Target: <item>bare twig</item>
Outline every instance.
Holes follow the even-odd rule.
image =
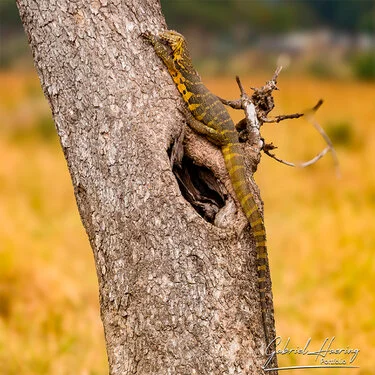
[[[304,113],[293,113],[295,114],[283,115],[279,115],[272,118],[267,118],[263,117],[262,120],[263,123],[278,123],[287,119],[295,119],[304,116]]]
[[[320,153],[310,160],[302,163],[295,163],[289,162],[279,158],[274,154],[270,153],[269,150],[263,149],[264,153],[279,162],[286,165],[299,168],[304,168],[313,164],[323,157],[327,152],[331,151],[331,149],[328,145],[325,149],[320,152]]]
[[[282,66],[278,66],[276,69],[272,78],[271,81],[273,81],[276,86],[277,83],[277,79],[283,67]]]
[[[306,113],[307,118],[324,139],[328,146],[332,154],[333,160],[334,158],[334,163],[337,177],[339,178],[341,177],[341,173],[339,167],[339,163],[337,155],[333,145],[330,139],[318,122],[317,122],[313,116],[313,112],[314,114],[318,108],[319,108],[323,101],[321,100],[313,109],[313,111],[309,113]]]
[[[225,105],[229,106],[235,109],[243,109],[243,105],[242,98],[245,94],[247,97],[247,94],[245,92],[241,82],[238,76],[236,76],[236,81],[239,87],[241,95],[241,98],[236,100],[227,100],[222,98],[218,96],[217,98]]]
[[[282,69],[282,66],[279,66],[275,71],[273,76],[271,80],[266,83],[266,85],[261,88],[260,89],[251,87],[252,90],[256,93],[260,92],[265,93],[267,92],[270,95],[273,90],[278,90],[277,85],[276,87],[277,81],[277,79]],[[236,100],[227,100],[222,98],[218,96],[218,98],[223,104],[231,107],[235,109],[243,109],[243,105],[241,98]],[[236,81],[240,89],[241,96],[246,95],[248,94],[246,94],[238,76],[236,76]]]
[[[273,76],[270,81],[267,81],[265,85],[263,87],[259,88],[250,88],[254,91],[257,92],[268,93],[270,96],[273,90],[279,90],[277,86],[277,80],[280,73],[282,69],[282,66],[278,66],[275,71]]]
[[[236,100],[227,100],[222,98],[218,96],[216,97],[225,105],[232,107],[234,109],[242,109],[242,104],[240,99]]]
[[[238,85],[240,90],[241,96],[242,97],[246,95],[247,96],[245,92],[241,82],[239,76],[236,76],[236,81]]]
[[[337,176],[339,177],[340,175],[338,158],[332,143],[328,136],[323,129],[319,124],[314,118],[313,116],[321,106],[323,104],[323,100],[321,98],[314,107],[302,113],[298,113],[287,115],[283,115],[277,116],[271,119],[266,118],[262,118],[262,122],[273,123],[277,123],[284,120],[297,118],[305,116],[307,119],[315,128],[324,139],[328,146],[320,153],[316,157],[309,161],[300,165],[294,165],[293,163],[287,162],[277,158],[275,155],[269,153],[269,150],[263,150],[267,155],[272,157],[276,160],[286,165],[304,167],[313,164],[323,156],[329,151],[331,151],[334,161]]]
[[[245,91],[239,77],[236,75],[236,81],[240,90],[241,94],[241,99],[240,97],[241,104],[241,108],[244,110],[245,114],[246,127],[247,131],[251,134],[250,138],[253,146],[257,148],[257,151],[259,154],[263,146],[263,142],[260,136],[260,127],[261,125],[258,119],[256,105],[255,107],[254,103]]]
[[[320,108],[323,103],[323,100],[321,99],[320,98],[318,102],[312,109],[312,111],[315,112]]]
[[[332,143],[328,136],[314,118],[314,115],[324,102],[321,98],[314,107],[301,113],[297,113],[284,115],[279,115],[272,118],[268,118],[268,114],[274,107],[272,91],[278,90],[277,84],[277,80],[283,66],[277,67],[271,80],[260,88],[251,88],[254,92],[251,97],[247,95],[238,76],[236,76],[236,81],[240,90],[241,96],[239,100],[228,100],[217,97],[224,104],[230,106],[235,109],[240,109],[244,110],[246,116],[236,127],[241,136],[245,131],[244,141],[251,139],[261,148],[263,144],[260,135],[260,128],[263,123],[277,123],[289,119],[296,119],[305,116],[311,123],[323,138],[328,146],[312,159],[306,162],[298,164],[289,162],[281,159],[269,151],[273,148],[268,148],[264,145],[263,150],[266,154],[281,163],[294,167],[303,168],[313,164],[323,157],[330,150],[333,156],[337,174],[339,177],[338,159]],[[253,134],[252,138],[247,134]]]
[[[267,118],[263,117],[261,122],[268,123],[278,123],[285,120],[290,119],[295,119],[299,118],[303,116],[308,116],[308,115],[316,112],[324,102],[321,98],[316,105],[313,108],[309,109],[305,112],[301,113],[297,113],[285,115],[279,115],[272,118]]]

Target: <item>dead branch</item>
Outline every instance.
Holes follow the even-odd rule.
[[[292,114],[284,115],[279,115],[272,118],[262,118],[262,122],[265,123],[278,123],[285,120],[290,119],[296,119],[301,117],[304,116],[304,113],[296,113]]]
[[[245,111],[246,126],[245,131],[247,131],[251,138],[247,138],[252,140],[252,146],[256,148],[257,153],[260,153],[264,143],[260,135],[260,127],[261,125],[258,119],[257,110],[255,105],[251,98],[247,94],[244,89],[239,77],[236,75],[236,81],[240,90],[241,95],[239,100],[240,102],[240,107]]]
[[[250,87],[254,92],[250,98],[247,94],[238,76],[235,77],[240,90],[240,99],[234,100],[228,100],[218,97],[222,103],[235,109],[242,109],[245,113],[245,118],[236,125],[236,128],[239,133],[241,142],[246,142],[250,140],[253,146],[257,145],[258,151],[263,150],[265,154],[279,162],[289,166],[303,168],[313,164],[323,157],[327,152],[331,151],[334,161],[337,173],[339,176],[338,163],[338,159],[332,143],[328,136],[323,129],[314,118],[313,116],[324,102],[321,98],[314,107],[301,113],[297,113],[284,115],[279,115],[271,118],[267,117],[274,107],[274,101],[272,93],[274,90],[278,90],[277,84],[277,80],[282,68],[280,65],[275,71],[272,78],[263,86],[259,88]],[[277,123],[289,119],[296,119],[305,116],[310,123],[311,123],[323,138],[327,145],[320,153],[310,160],[299,164],[286,161],[277,157],[276,155],[269,151],[277,147],[271,146],[264,143],[260,135],[260,127],[265,123]]]
[[[289,162],[279,158],[274,154],[270,153],[267,149],[263,149],[264,153],[277,161],[281,163],[292,167],[303,168],[304,168],[313,164],[323,157],[325,154],[331,150],[329,146],[327,146],[327,147],[320,152],[320,153],[310,160],[302,163],[295,163]]]
[[[236,100],[227,100],[222,98],[218,96],[216,97],[225,105],[232,107],[234,109],[242,109],[242,104],[240,99]]]
[[[297,113],[284,115],[279,115],[272,118],[262,118],[262,122],[267,123],[278,123],[285,120],[290,119],[295,119],[299,118],[303,116],[308,116],[311,112],[311,114],[316,112],[324,102],[321,98],[316,105],[312,108],[307,110],[307,111],[301,113]]]
[[[339,163],[337,155],[333,145],[330,139],[318,122],[317,122],[313,116],[313,115],[320,106],[322,103],[317,107],[317,106],[314,107],[312,112],[308,113],[306,113],[306,115],[309,121],[319,133],[323,138],[327,144],[331,152],[334,162],[337,177],[339,178],[341,175],[339,167]]]

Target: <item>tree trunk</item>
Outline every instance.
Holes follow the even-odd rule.
[[[255,263],[255,245],[248,228],[239,237],[233,228],[219,228],[205,221],[183,197],[171,168],[167,152],[183,126],[182,116],[178,110],[182,102],[167,72],[150,47],[140,38],[140,33],[147,30],[154,32],[166,27],[158,0],[94,0],[90,1],[46,0],[18,0],[18,5],[44,92],[49,102],[71,176],[79,211],[94,253],[99,284],[100,302],[111,374],[260,374],[265,361],[264,342]],[[269,306],[272,310],[272,294],[268,293]]]

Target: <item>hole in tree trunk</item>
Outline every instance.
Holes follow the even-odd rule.
[[[218,211],[225,205],[226,197],[225,189],[221,182],[217,180],[215,176],[210,169],[194,164],[193,160],[184,155],[180,161],[173,164],[173,172],[178,182],[181,192],[184,197],[203,218],[212,224]],[[170,149],[168,153],[172,154]]]

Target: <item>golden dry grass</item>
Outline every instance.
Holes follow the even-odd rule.
[[[277,113],[293,112],[313,106],[320,97],[325,98],[325,104],[316,117],[325,128],[344,130],[344,138],[338,136],[337,150],[341,165],[342,179],[335,178],[332,159],[329,155],[312,167],[302,170],[286,167],[264,156],[256,176],[264,201],[278,334],[292,339],[291,346],[303,346],[309,336],[315,349],[325,337],[336,336],[336,346],[348,346],[362,350],[355,364],[360,366],[360,370],[315,370],[322,374],[372,374],[375,362],[372,356],[375,348],[375,260],[373,253],[375,246],[375,177],[374,173],[375,143],[375,126],[374,85],[349,81],[318,81],[303,77],[282,76],[279,80],[280,91],[277,95]],[[12,75],[2,73],[0,77],[0,161],[0,375],[56,374],[102,374],[107,372],[103,332],[99,316],[96,275],[90,248],[79,218],[66,165],[51,123],[48,106],[42,95],[35,74]],[[277,152],[280,157],[296,161],[313,157],[325,144],[304,120],[276,125],[266,125],[262,132],[267,141],[272,141],[279,146]],[[230,98],[239,96],[234,79],[206,79],[207,84],[215,93]],[[304,360],[297,356],[281,356],[281,365],[301,364]],[[245,87],[261,85],[267,77],[242,79]],[[233,113],[237,120],[240,113]]]
[[[310,349],[318,350],[324,338],[336,336],[333,347],[358,348],[362,350],[354,364],[360,366],[360,370],[315,370],[322,374],[340,374],[346,372],[356,374],[373,374],[375,364],[372,354],[375,348],[375,257],[375,175],[374,171],[375,145],[375,85],[367,83],[313,80],[305,77],[286,77],[280,76],[279,85],[281,91],[276,94],[276,114],[297,112],[314,105],[320,97],[326,101],[316,117],[327,130],[337,127],[350,127],[349,136],[337,144],[337,151],[340,162],[341,178],[336,178],[330,154],[313,166],[302,170],[288,167],[278,163],[265,155],[255,176],[265,204],[265,219],[268,235],[269,253],[273,284],[277,333],[285,339],[291,337],[291,347],[303,347],[308,337],[312,338]],[[311,125],[301,120],[295,120],[275,125],[265,125],[262,133],[267,141],[272,141],[280,148],[275,151],[281,157],[294,162],[311,158],[321,150],[324,144]],[[220,95],[239,97],[233,80],[207,81],[211,89]],[[279,356],[280,365],[303,364],[320,364],[301,357]],[[262,85],[266,79],[243,79],[245,87]],[[300,373],[294,369],[293,374]]]
[[[50,118],[48,105],[41,92],[37,78],[33,75],[21,76],[1,75],[0,114],[3,122],[0,131],[0,355],[0,375],[43,374],[79,374],[90,375],[107,373],[103,332],[99,316],[97,284],[92,254],[78,215],[68,172],[51,120],[46,125],[46,119]]]

